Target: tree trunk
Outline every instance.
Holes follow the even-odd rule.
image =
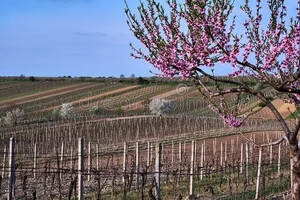
[[[292,177],[291,175],[292,181],[292,189],[291,187],[292,199],[295,200],[300,200],[300,152],[298,146],[299,145],[291,145],[290,151],[291,155],[291,161],[292,169],[291,167],[292,173]],[[298,141],[297,142],[298,144]]]

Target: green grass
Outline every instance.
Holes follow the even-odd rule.
[[[300,115],[300,110],[298,109],[296,109],[296,111],[289,115],[286,119],[287,120],[293,120],[297,119]]]

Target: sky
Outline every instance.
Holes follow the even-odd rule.
[[[128,77],[132,74],[139,76],[153,76],[149,71],[153,70],[152,66],[145,62],[140,60],[135,60],[130,56],[131,50],[129,46],[129,42],[138,43],[129,30],[126,23],[126,17],[124,11],[125,6],[123,0],[0,0],[0,76],[17,76],[22,74],[26,76],[89,76],[95,77],[102,76],[113,76],[118,77],[122,74]],[[130,7],[135,9],[138,5],[138,0],[128,0]],[[287,0],[289,7],[295,7],[297,0]],[[221,70],[221,74],[226,72],[226,70]]]

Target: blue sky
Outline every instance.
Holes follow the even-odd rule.
[[[144,62],[134,60],[129,56],[130,52],[129,43],[135,41],[127,27],[124,11],[124,4],[122,0],[10,0],[1,0],[0,5],[0,76],[26,74],[24,75],[45,76],[61,76],[65,75],[78,76],[118,76],[122,74],[129,76],[133,73],[140,76],[148,76],[151,66]],[[133,1],[130,5],[137,7],[137,1]]]
[[[114,76],[118,77],[121,73],[128,77],[133,73],[138,76],[152,76],[149,72],[153,67],[141,60],[135,60],[129,56],[131,51],[129,45],[130,42],[138,43],[132,36],[127,27],[123,0],[1,0],[0,5],[0,76],[10,76],[23,74],[27,76],[62,76],[66,75],[77,76]],[[130,7],[135,8],[138,4],[138,0],[128,0]],[[295,7],[298,2],[289,0],[289,7]]]

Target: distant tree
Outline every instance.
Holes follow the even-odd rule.
[[[68,118],[72,116],[74,114],[74,110],[72,105],[69,103],[65,103],[63,104],[62,104],[59,112],[60,116],[64,118]]]
[[[122,74],[121,73],[120,78],[125,78],[125,76],[126,75]]]
[[[138,80],[138,84],[142,84],[141,85],[145,84],[149,84],[149,81],[148,80],[141,77],[139,77]]]
[[[170,101],[163,99],[156,98],[152,100],[149,105],[149,108],[152,114],[154,114],[160,116],[164,114],[166,114],[171,111],[172,107],[172,105],[171,101]]]
[[[2,123],[6,124],[7,125],[15,125],[19,123],[23,118],[25,114],[24,110],[23,110],[19,108],[15,108],[11,110],[6,112],[6,114],[2,119]]]
[[[180,77],[193,79],[196,86],[213,111],[219,114],[230,127],[240,127],[253,112],[243,113],[241,96],[245,94],[256,97],[271,110],[281,125],[285,135],[276,142],[260,145],[261,147],[278,144],[285,140],[288,142],[292,163],[292,174],[293,180],[292,199],[300,200],[300,144],[298,138],[300,127],[300,116],[298,115],[295,124],[291,127],[272,103],[262,88],[274,91],[276,98],[285,100],[300,108],[300,0],[297,1],[298,5],[291,20],[287,20],[287,8],[284,0],[271,0],[265,1],[257,0],[254,10],[249,4],[249,0],[245,0],[245,4],[240,7],[247,17],[243,24],[236,24],[232,13],[235,6],[234,0],[186,0],[184,4],[180,4],[175,0],[167,0],[167,8],[171,13],[167,13],[164,6],[160,4],[158,0],[147,0],[147,6],[142,1],[138,9],[139,17],[133,14],[127,6],[126,13],[128,17],[128,24],[135,37],[142,43],[146,50],[135,48],[132,44],[134,58],[145,60],[159,70],[164,77]],[[214,72],[215,67],[221,64],[230,66],[233,72],[227,77],[216,76]],[[204,80],[209,80],[215,87],[210,87]],[[261,87],[255,87],[256,83],[260,83]],[[261,10],[268,9],[267,13]],[[241,28],[236,30],[237,25]]]
[[[131,78],[135,78],[135,74],[131,74],[130,78],[131,76]]]
[[[31,76],[30,75],[29,80],[33,82],[36,81],[35,77],[33,76]]]
[[[23,74],[21,74],[19,77],[20,80],[23,80],[27,77]]]

